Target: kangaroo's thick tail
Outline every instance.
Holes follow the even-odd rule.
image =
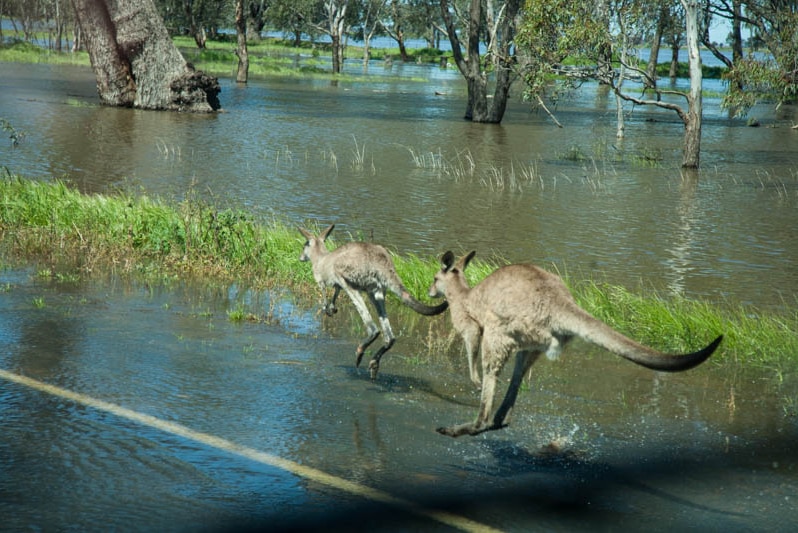
[[[667,354],[641,344],[616,331],[609,326],[579,308],[573,322],[566,327],[570,332],[619,355],[624,358],[642,366],[658,371],[675,372],[687,370],[695,367],[707,360],[715,351],[722,340],[723,336],[719,336],[704,348],[695,352],[684,354]]]
[[[401,282],[397,281],[396,285],[395,283],[387,286],[396,296],[400,298],[403,303],[419,314],[427,316],[433,316],[441,313],[448,309],[448,301],[445,301],[438,305],[434,306],[429,306],[416,299],[404,286]]]
[[[429,306],[417,300],[409,292],[405,291],[400,295],[403,303],[419,314],[427,316],[432,316],[437,315],[445,311],[448,307],[448,301],[444,301],[436,306]]]

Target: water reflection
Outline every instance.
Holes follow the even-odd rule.
[[[695,172],[683,171],[682,176],[682,182],[680,188],[680,201],[677,211],[677,217],[675,226],[671,228],[673,244],[668,250],[672,255],[672,259],[666,262],[672,270],[668,284],[669,290],[674,294],[681,297],[685,297],[685,281],[691,273],[694,263],[693,256],[695,244],[694,226],[696,222],[698,205],[696,198],[699,178]]]

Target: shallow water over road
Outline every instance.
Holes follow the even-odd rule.
[[[607,93],[588,84],[572,98],[562,100],[555,111],[564,129],[514,99],[501,126],[463,122],[463,83],[456,71],[412,65],[370,69],[371,81],[330,83],[316,80],[254,80],[244,88],[222,79],[222,115],[196,116],[98,107],[91,70],[85,68],[2,64],[0,115],[27,135],[20,147],[2,147],[3,166],[22,175],[46,178],[67,175],[83,190],[102,192],[120,187],[180,198],[192,190],[224,205],[246,208],[265,220],[274,217],[294,223],[338,223],[337,237],[347,240],[346,232],[381,242],[401,252],[437,256],[447,249],[555,266],[578,277],[593,276],[637,290],[641,284],[667,293],[778,309],[795,304],[798,270],[798,132],[788,127],[798,120],[791,106],[775,115],[767,106],[753,110],[764,126],[754,129],[726,118],[716,99],[706,98],[701,172],[696,177],[679,171],[682,129],[675,114],[643,108],[629,109],[625,141],[615,140],[615,102]]]
[[[660,375],[575,342],[558,362],[539,362],[529,389],[522,392],[510,428],[476,437],[448,438],[437,434],[433,428],[472,419],[478,402],[458,346],[428,354],[419,340],[403,336],[385,357],[376,383],[353,365],[357,328],[348,305],[334,319],[324,319],[287,299],[230,288],[154,287],[109,280],[77,284],[45,281],[26,270],[0,271],[0,370],[81,394],[161,422],[133,420],[112,410],[0,377],[0,512],[5,530],[215,531],[246,526],[275,530],[291,526],[355,530],[443,530],[487,526],[507,531],[624,529],[661,530],[788,531],[797,528],[798,463],[793,448],[798,432],[795,416],[785,415],[790,390],[756,372],[710,363],[684,374]],[[272,317],[266,322],[235,323],[227,317],[232,308]],[[415,506],[374,501],[375,489]],[[242,448],[291,462],[289,466],[267,463]],[[170,423],[208,437],[200,440],[171,429]],[[434,324],[448,329],[448,316],[432,318]],[[397,324],[409,317],[393,312]]]

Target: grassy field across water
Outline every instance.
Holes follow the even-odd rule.
[[[59,279],[77,279],[102,273],[141,278],[150,282],[189,278],[211,284],[239,283],[260,290],[285,290],[310,305],[320,297],[308,265],[298,262],[303,238],[292,224],[278,220],[261,221],[243,210],[212,205],[189,190],[183,199],[171,201],[125,192],[89,196],[74,189],[65,181],[37,181],[8,174],[0,180],[0,264],[18,261],[37,264],[38,270]],[[798,364],[798,313],[795,306],[785,305],[785,314],[764,313],[748,307],[730,305],[719,307],[705,302],[662,296],[650,289],[643,293],[589,279],[565,278],[580,304],[592,314],[639,341],[667,351],[682,352],[698,348],[722,332],[726,337],[714,361],[772,368],[777,375],[794,372]],[[413,293],[424,299],[438,264],[437,258],[394,254],[398,272]],[[474,284],[501,264],[491,260],[475,260],[467,273]],[[423,337],[428,334],[417,321],[407,320],[407,333]]]

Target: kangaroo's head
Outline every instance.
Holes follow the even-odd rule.
[[[325,241],[334,228],[336,224],[331,224],[317,236],[302,227],[298,228],[300,232],[306,239],[299,260],[304,262],[309,261],[313,261],[318,257],[327,253]]]
[[[446,251],[441,258],[441,270],[435,275],[433,283],[429,290],[429,296],[433,298],[442,297],[449,297],[455,289],[467,289],[468,285],[464,275],[464,271],[477,252],[473,251],[455,261],[455,255],[450,251]]]

